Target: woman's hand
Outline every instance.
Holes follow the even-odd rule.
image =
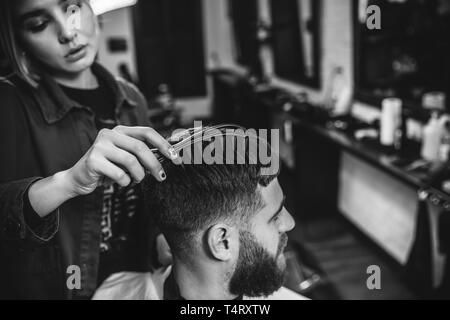
[[[112,130],[104,129],[100,131],[93,145],[78,163],[67,172],[67,176],[72,185],[74,196],[86,195],[92,193],[106,178],[124,187],[129,185],[134,182],[139,183],[145,178],[146,172],[150,172],[157,180],[161,182],[167,178],[162,166],[154,154],[150,149],[149,144],[155,147],[164,155],[175,162],[180,160],[175,152],[169,143],[153,129],[148,127],[129,127],[119,126]]]
[[[36,213],[41,217],[45,217],[58,208],[67,201],[78,196],[90,194],[106,179],[113,181],[122,186],[127,186],[133,182],[139,183],[144,179],[146,172],[150,172],[156,179],[162,182],[166,179],[166,175],[160,163],[148,146],[150,144],[155,147],[164,155],[177,164],[181,163],[181,159],[175,152],[169,143],[154,130],[147,127],[127,127],[119,126],[112,130],[101,130],[93,145],[77,164],[68,170],[57,173],[52,176],[38,181],[29,188],[28,195],[31,205]]]

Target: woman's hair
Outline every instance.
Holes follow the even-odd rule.
[[[17,27],[14,22],[13,17],[13,12],[12,8],[14,0],[0,0],[0,51],[7,60],[9,68],[15,74],[21,78],[33,87],[37,87],[39,80],[38,64],[36,62],[32,63],[33,57],[29,53],[27,56],[25,49],[21,46],[20,41],[16,33]],[[90,0],[83,0],[86,4],[90,5]]]
[[[0,0],[0,47],[2,52],[8,63],[10,70],[24,80],[29,84],[34,87],[38,85],[39,76],[31,71],[30,60],[26,57],[24,49],[20,46],[20,42],[16,34],[12,11],[12,0]]]

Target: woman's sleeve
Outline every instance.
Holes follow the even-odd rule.
[[[43,177],[32,176],[33,166],[36,166],[35,157],[22,103],[14,87],[8,83],[0,82],[0,189],[0,239],[12,241],[30,240],[41,243],[51,240],[58,230],[59,224],[59,214],[55,212],[42,219],[33,219],[31,225],[28,218],[33,216],[34,212],[29,204],[28,195],[28,190],[31,185]]]

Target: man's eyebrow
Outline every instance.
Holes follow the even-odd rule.
[[[20,15],[19,19],[18,19],[20,23],[22,23],[31,18],[32,18],[44,15],[48,12],[44,9],[40,8],[31,11],[24,14]],[[59,0],[57,5],[61,5],[68,1],[69,0]]]
[[[286,196],[284,196],[282,201],[281,202],[280,206],[270,219],[269,221],[272,221],[283,209],[285,204],[286,198]]]

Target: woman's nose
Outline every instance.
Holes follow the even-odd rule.
[[[77,34],[77,30],[76,29],[72,23],[70,23],[70,19],[68,18],[64,15],[64,16],[59,17],[57,24],[58,24],[58,39],[61,44],[65,44],[69,43],[73,41]]]
[[[59,33],[58,37],[61,44],[66,44],[72,42],[76,36],[76,32],[74,28],[70,29],[66,27],[63,27]]]

